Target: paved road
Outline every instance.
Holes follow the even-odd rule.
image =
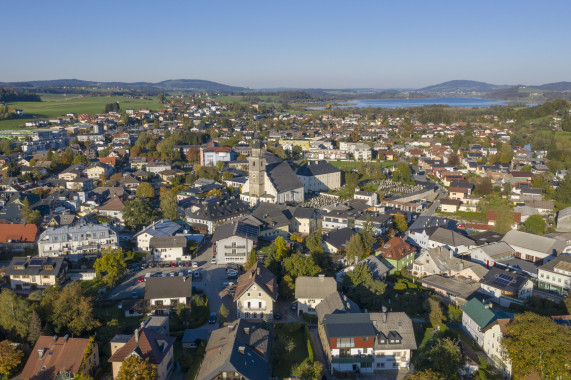
[[[432,216],[440,206],[440,199],[444,198],[446,195],[446,190],[442,189],[439,185],[438,195],[436,199],[428,209],[424,210],[421,214],[423,216]]]

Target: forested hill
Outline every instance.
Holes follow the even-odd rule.
[[[427,92],[437,92],[444,93],[461,92],[465,93],[470,92],[489,92],[503,88],[509,87],[508,86],[489,84],[489,83],[467,80],[451,80],[443,83],[422,88],[416,91]]]
[[[32,101],[41,101],[40,97],[37,94],[23,91],[10,88],[0,87],[0,102],[14,102],[21,101],[19,102]]]

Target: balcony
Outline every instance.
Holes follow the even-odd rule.
[[[234,246],[230,245],[225,245],[224,248],[237,249],[244,249],[247,247],[244,245],[238,245]]]

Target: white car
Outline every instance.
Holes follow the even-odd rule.
[[[192,268],[198,268],[199,264],[198,266],[198,262],[194,261],[192,263]]]

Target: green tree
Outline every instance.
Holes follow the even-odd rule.
[[[444,320],[444,316],[442,310],[439,299],[433,298],[432,297],[428,299],[428,302],[430,311],[429,315],[429,319],[433,328],[437,328],[443,321]]]
[[[155,190],[152,184],[148,182],[141,182],[137,188],[136,192],[136,196],[140,198],[154,198],[156,194],[155,195]]]
[[[225,322],[228,320],[229,312],[229,311],[224,304],[222,304],[219,309],[219,316],[220,322]]]
[[[430,351],[429,356],[433,363],[433,368],[445,378],[448,379],[456,379],[458,375],[457,374],[458,369],[460,369],[462,364],[462,354],[458,343],[459,342],[450,338],[444,338],[437,340],[434,346]]]
[[[122,363],[120,369],[117,376],[116,380],[158,380],[158,374],[157,367],[153,364],[149,362],[149,358],[142,360],[139,356],[135,355],[129,355]]]
[[[407,230],[408,226],[405,216],[402,214],[398,213],[394,215],[393,220],[393,224],[395,229],[402,233]]]
[[[558,325],[551,318],[528,312],[516,316],[507,326],[507,333],[503,340],[502,344],[507,351],[512,364],[512,371],[515,378],[523,378],[536,369],[542,379],[560,379],[569,378],[570,373],[569,366],[571,362],[571,329]]]
[[[511,230],[514,223],[514,214],[510,207],[506,205],[501,205],[496,211],[496,215],[497,213],[495,224],[493,229],[497,232],[505,233]]]
[[[445,378],[440,375],[432,370],[433,369],[429,369],[422,371],[411,374],[406,377],[406,380],[445,380]]]
[[[373,246],[376,240],[375,238],[373,229],[374,225],[369,216],[368,215],[364,225],[363,223],[363,228],[359,232],[360,237],[361,235],[361,240],[363,244],[364,249],[367,255],[371,252]]]
[[[41,213],[37,210],[33,210],[30,206],[29,201],[27,197],[25,197],[22,203],[22,207],[20,211],[20,214],[23,222],[27,224],[38,224],[41,218]]]
[[[284,267],[287,272],[294,278],[304,276],[313,277],[322,272],[322,268],[315,264],[311,256],[305,256],[298,252],[284,259]]]
[[[41,335],[42,331],[42,326],[40,317],[36,311],[34,309],[30,314],[27,341],[33,346]]]
[[[82,164],[89,165],[90,163],[90,161],[85,155],[81,154],[77,154],[73,159],[72,164]]]
[[[218,169],[218,170],[222,171],[225,167],[226,166],[224,161],[217,161],[216,166]]]
[[[482,181],[475,186],[475,192],[481,195],[487,195],[491,193],[493,189],[491,181],[488,177],[486,177],[482,179]]]
[[[543,235],[545,232],[545,223],[541,215],[537,214],[529,217],[528,217],[524,223],[523,229],[524,231],[538,235]]]
[[[373,276],[368,266],[364,264],[357,264],[352,271],[348,271],[343,278],[343,288],[351,299],[352,299],[360,305],[371,310],[380,310],[382,306],[382,297],[386,290],[386,284],[379,280],[374,280]]]
[[[252,250],[251,250],[247,264],[247,268],[250,268],[258,261],[256,251],[253,247]]]
[[[0,326],[4,332],[11,336],[18,337],[23,340],[27,337],[29,330],[29,322],[30,316],[28,303],[11,290],[4,288],[0,294]]]
[[[309,234],[305,240],[305,245],[308,250],[313,254],[314,253],[323,253],[322,238],[322,233],[321,229],[318,229],[317,231],[311,234]]]
[[[284,238],[282,236],[278,236],[273,243],[275,245],[277,258],[281,261],[284,257],[287,251],[287,249]]]
[[[303,362],[298,365],[293,367],[292,370],[293,375],[305,380],[319,380],[323,372],[323,365],[317,361],[312,363],[308,360],[304,360]]]
[[[175,192],[171,190],[163,193],[160,197],[160,206],[164,217],[170,220],[174,221],[180,218],[180,215],[178,211],[177,197]]]
[[[80,283],[75,281],[61,289],[59,286],[53,286],[40,303],[56,333],[60,334],[65,333],[70,333],[76,336],[79,336],[100,326],[100,324],[94,316],[91,298],[83,296]]]
[[[0,341],[0,373],[3,377],[7,377],[11,374],[12,370],[19,366],[24,356],[24,352],[17,348],[13,346],[11,342],[7,340]]]
[[[285,274],[282,279],[282,280],[279,284],[279,288],[278,288],[280,296],[286,299],[291,299],[294,297],[295,287],[295,283],[291,275],[289,274]]]
[[[409,181],[410,178],[412,174],[412,172],[408,164],[405,163],[401,161],[399,161],[396,166],[396,168],[393,173],[393,180],[405,182]]]
[[[101,256],[97,258],[94,264],[94,268],[97,274],[102,276],[103,283],[112,288],[117,285],[117,284],[125,273],[126,267],[125,255],[122,248],[107,248],[101,252]]]
[[[125,202],[125,207],[123,211],[123,218],[126,225],[133,228],[139,228],[148,225],[154,221],[158,220],[159,215],[156,209],[155,210],[147,199],[134,199],[134,200]]]
[[[555,199],[559,202],[567,204],[571,203],[571,170],[568,171],[564,178],[560,183],[555,193]]]
[[[367,252],[363,242],[360,234],[354,234],[346,245],[346,257],[349,262],[353,262],[355,257],[360,260],[368,256],[370,252]]]

